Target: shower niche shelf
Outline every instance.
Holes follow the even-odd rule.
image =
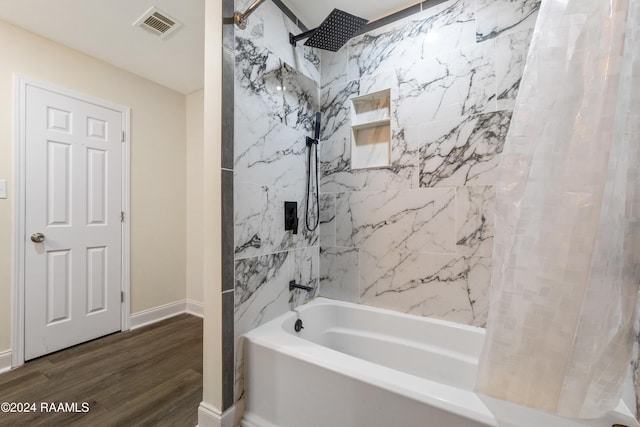
[[[390,100],[390,89],[380,91],[357,97],[351,98],[351,169],[357,169],[377,168],[390,166],[391,152]]]

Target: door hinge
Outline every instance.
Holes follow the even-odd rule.
[[[122,131],[121,134],[121,142],[125,142],[125,131]]]
[[[121,297],[121,303],[125,302],[124,301],[124,291],[121,291],[120,295]]]
[[[124,223],[125,219],[125,215],[124,211],[121,211],[121,222]]]

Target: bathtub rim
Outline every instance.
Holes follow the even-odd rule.
[[[484,335],[485,333],[485,328],[437,318],[410,314],[379,307],[327,298],[328,297],[317,297],[311,301],[300,306],[252,330],[248,333],[272,323],[276,323],[280,319],[284,320],[283,317],[287,315],[295,315],[297,312],[302,313],[312,307],[324,305],[332,305],[346,307],[368,312],[379,313],[420,322],[429,323],[441,326],[446,326],[455,329],[463,330]]]

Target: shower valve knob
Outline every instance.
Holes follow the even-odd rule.
[[[284,201],[284,221],[285,231],[292,231],[293,234],[297,234],[298,230],[297,202],[288,202]]]

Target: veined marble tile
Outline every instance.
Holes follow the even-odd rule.
[[[321,139],[323,142],[332,139],[336,133],[340,132],[345,133],[351,125],[351,99],[360,94],[360,81],[354,81],[330,87],[321,91],[320,101],[322,117],[321,134]],[[326,150],[322,151],[323,157],[326,153]]]
[[[321,65],[321,50],[307,46],[301,46],[303,54],[304,61],[302,61],[302,68],[301,72],[312,79],[318,86],[318,88],[320,87],[321,75],[320,77]]]
[[[320,193],[320,219],[319,230],[320,246],[336,246],[336,193]]]
[[[419,173],[419,169],[418,165],[401,165],[397,163],[393,163],[390,167],[367,169],[351,170],[350,166],[344,169],[332,168],[331,164],[322,165],[326,168],[321,168],[321,178],[320,185],[321,191],[328,192],[348,192],[359,191],[365,189],[374,191],[393,190],[412,188],[418,188]]]
[[[327,182],[331,180],[333,174],[342,172],[349,173],[351,168],[350,141],[350,129],[344,128],[338,133],[334,133],[330,138],[321,140],[319,147],[319,170],[320,188],[321,192],[327,192],[344,191],[326,187]]]
[[[424,11],[354,38],[348,43],[349,55],[348,71],[350,80],[358,79],[364,76],[375,74],[388,69],[394,68],[400,63],[410,66],[412,62],[454,50],[473,43],[475,39],[474,5],[473,0],[453,0],[430,8]]]
[[[381,260],[395,253],[403,250],[445,253],[455,253],[455,188],[434,188],[432,189],[394,190],[372,192],[368,191],[338,194],[336,198],[336,242],[338,246],[366,248],[367,252]]]
[[[394,259],[379,260],[361,249],[360,254],[361,296],[365,304],[386,308],[408,313],[432,317],[479,326],[485,326],[488,311],[490,276],[490,258],[474,257],[462,257],[451,255],[430,254],[415,252],[398,252]]]
[[[469,186],[467,187],[458,187],[456,196],[457,226],[457,232],[456,236],[457,244],[457,254],[465,256],[474,256],[491,257],[492,253],[494,229],[495,203],[495,186]]]
[[[497,88],[498,100],[497,98],[498,109],[502,110],[506,109],[513,110],[515,106],[515,102],[523,72],[530,43],[533,32],[533,28],[501,36],[496,39],[496,68]]]
[[[285,124],[298,128],[303,127],[310,132],[313,132],[315,125],[315,116],[320,108],[318,99],[319,95],[318,86],[316,82],[299,73],[285,63],[283,66],[282,80],[283,84],[282,95],[284,99],[284,105],[285,111],[284,120]]]
[[[345,301],[354,302],[359,303],[359,257],[357,248],[345,248],[321,246],[320,253],[320,296]]]
[[[311,247],[298,249],[290,251],[293,261],[290,265],[290,269],[289,280],[295,280],[297,284],[315,288],[311,293],[304,290],[297,289],[293,291],[289,292],[289,301],[290,309],[294,309],[299,306],[310,301],[316,297],[319,293],[320,255],[320,246],[315,246]]]
[[[352,111],[352,104],[351,100],[356,97],[370,94],[384,90],[389,89],[391,93],[391,103],[390,107],[392,119],[394,119],[393,114],[396,109],[398,87],[396,73],[392,71],[387,73],[381,73],[374,76],[369,76],[358,80],[336,85],[322,90],[320,98],[320,102],[322,114],[321,139],[326,140],[331,139],[335,133],[348,129],[351,125]]]
[[[415,125],[429,121],[445,119],[496,110],[495,44],[492,40],[448,54],[426,59],[407,66],[403,64],[397,69],[398,87],[397,110],[396,115],[399,127]]]
[[[291,255],[287,252],[280,253],[235,261],[235,309],[234,334],[236,338],[235,359],[235,395],[236,401],[240,399],[244,393],[243,382],[243,340],[240,336],[251,330],[289,311],[289,295],[288,284],[291,268]]]
[[[235,115],[236,123],[234,134],[234,151],[235,161],[234,170],[237,181],[257,183],[265,186],[290,187],[299,188],[306,174],[307,153],[306,138],[310,133],[306,130],[297,130],[276,121],[270,120],[266,115],[249,122],[242,110],[238,110]],[[241,125],[244,123],[250,123],[250,125]]]
[[[266,241],[270,236],[268,231],[264,232],[271,224],[272,220],[264,215],[264,211],[268,209],[269,196],[268,187],[250,183],[243,183],[234,179],[234,248],[235,256],[239,258],[250,258],[266,253],[274,253],[272,249],[274,245],[273,241]]]
[[[238,260],[235,263],[235,283],[236,329],[240,335],[274,318],[288,310],[288,280],[284,280],[291,275],[291,260],[290,256],[293,252],[284,251],[278,253]],[[269,311],[263,311],[264,308],[274,308]],[[258,311],[251,311],[259,306]]]
[[[397,95],[392,92],[397,92],[397,86],[398,86],[396,74],[397,74],[394,70],[390,70],[387,72],[381,72],[374,75],[364,76],[359,80],[360,86],[360,95],[365,95],[381,91],[387,89],[391,90],[391,108],[393,111],[393,102],[398,99]]]
[[[294,48],[289,42],[289,33],[298,34],[302,32],[273,2],[264,2],[248,19],[247,29],[243,30],[236,27],[235,32],[236,37],[251,40],[257,46],[266,48],[275,54],[287,64],[316,82],[320,82],[320,69],[319,52],[300,43]],[[236,2],[236,10],[245,10],[254,0]]]
[[[253,41],[236,37],[235,92],[235,110],[237,115],[249,121],[245,123],[239,123],[236,119],[236,124],[245,126],[265,116],[272,120],[296,129],[304,129],[312,133],[315,120],[315,113],[319,110],[317,84],[309,78],[301,74],[282,61],[267,49],[256,46]]]
[[[511,111],[499,111],[494,112],[424,124],[421,138],[420,167],[420,187],[480,185],[494,185],[496,178],[495,174],[499,161],[499,155],[502,151],[509,126],[511,117]]]
[[[476,0],[476,39],[478,42],[497,37],[500,35],[531,28],[535,22],[540,5],[540,0]]]
[[[418,155],[412,158],[405,156],[396,160],[396,139],[392,139],[392,165],[387,167],[368,169],[351,169],[351,131],[349,126],[344,126],[334,133],[330,139],[322,141],[320,145],[320,188],[322,192],[346,192],[359,191],[365,189],[375,191],[398,189],[418,188],[419,181]]]
[[[408,132],[398,127],[395,112],[397,108],[397,89],[395,73],[383,73],[345,84],[333,86],[322,91],[321,101],[323,114],[322,140],[320,146],[321,191],[328,192],[358,191],[362,189],[375,190],[414,188],[418,186],[417,176],[418,152],[409,153],[403,139]],[[351,99],[356,96],[378,92],[384,89],[391,89],[391,124],[392,130],[391,153],[391,166],[371,169],[351,169]]]
[[[240,38],[236,38],[235,59],[235,87],[237,91],[235,94],[235,104],[247,97],[262,97],[264,94],[266,99],[263,102],[269,107],[263,107],[251,116],[258,116],[263,110],[281,105],[282,101],[271,95],[279,90],[276,88],[282,86],[282,81],[281,73],[282,63],[280,59],[266,48],[255,45],[253,41]],[[267,102],[276,104],[266,104]]]
[[[304,225],[305,206],[304,202],[306,194],[303,180],[298,181],[299,187],[271,187],[235,180],[234,185],[234,230],[235,252],[236,259],[249,258],[296,248],[308,247],[318,244],[318,229],[313,232],[309,232]],[[294,234],[290,231],[284,231],[284,201],[298,201],[298,211],[299,223],[298,234]]]
[[[391,157],[394,164],[410,166],[419,164],[420,153],[423,128],[422,126],[405,126],[407,127],[397,128],[392,130],[392,150]]]
[[[360,95],[360,81],[356,81],[331,87],[322,91],[321,96],[322,113],[323,121],[320,146],[320,190],[325,192],[356,191],[362,189],[365,184],[370,189],[382,190],[386,188],[418,186],[415,179],[410,183],[411,177],[416,176],[413,170],[406,170],[400,171],[397,165],[392,165],[394,169],[385,169],[351,170],[351,99],[355,96]],[[368,88],[374,87],[370,82],[366,82]],[[372,89],[369,93],[376,92]]]
[[[348,81],[348,43],[336,52],[326,51],[322,50],[320,55],[321,61],[321,75],[320,84],[321,90],[337,84],[342,84]]]
[[[321,183],[321,191],[346,192],[360,191],[363,189],[374,191],[396,191],[401,189],[418,188],[419,170],[418,165],[403,165],[393,164],[391,167],[385,168],[354,170],[338,171],[332,171],[324,174]]]

